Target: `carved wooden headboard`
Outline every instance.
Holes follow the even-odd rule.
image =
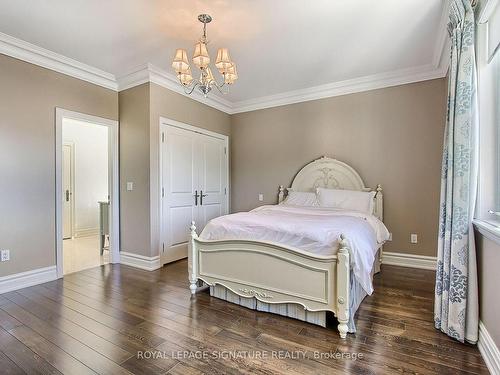
[[[363,181],[359,174],[350,166],[338,160],[326,157],[322,157],[306,165],[298,172],[293,181],[291,187],[286,190],[289,191],[314,192],[317,187],[322,187],[336,189],[341,189],[361,191],[377,191],[374,200],[374,216],[383,221],[383,197],[381,184],[376,189],[372,189],[365,186]],[[285,189],[280,185],[278,200],[280,204],[285,199]]]

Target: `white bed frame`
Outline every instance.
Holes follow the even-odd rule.
[[[199,239],[194,221],[190,228],[191,235],[188,254],[190,288],[192,295],[196,292],[199,279],[211,286],[220,285],[242,297],[255,298],[259,301],[272,304],[281,304],[292,303],[302,305],[307,311],[332,311],[339,321],[338,329],[341,337],[345,338],[348,330],[349,310],[349,287],[350,273],[348,240],[341,234],[339,250],[336,255],[328,256],[315,255],[298,249],[272,243],[246,240],[232,240],[206,241]],[[290,190],[303,192],[314,191],[318,187],[322,187],[363,191],[373,191],[366,187],[358,173],[350,166],[337,160],[325,156],[304,166],[295,177]],[[383,219],[383,200],[382,189],[379,184],[376,189],[373,214],[381,220]],[[285,198],[285,189],[280,185],[278,200],[280,204]]]

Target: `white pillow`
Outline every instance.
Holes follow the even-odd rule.
[[[285,200],[283,201],[282,205],[301,206],[318,206],[318,203],[316,193],[312,192],[301,192],[289,191]]]
[[[374,202],[373,202],[376,192],[367,192],[347,190],[317,188],[317,194],[320,207],[330,207],[339,209],[352,210],[373,214]]]

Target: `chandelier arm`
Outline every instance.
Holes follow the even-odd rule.
[[[195,82],[191,88],[191,89],[186,90],[187,87],[190,87],[188,86],[184,86],[183,84],[184,88],[184,91],[186,95],[190,95],[200,83],[199,81],[192,81]]]
[[[219,85],[214,79],[213,84],[218,90],[221,94],[225,95],[230,91],[228,90],[224,90],[222,89],[226,86],[226,82],[223,82],[222,85]]]

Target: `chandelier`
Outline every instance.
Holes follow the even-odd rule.
[[[231,59],[227,48],[219,48],[217,54],[215,66],[223,77],[223,83],[217,82],[209,66],[211,60],[207,49],[208,39],[207,41],[206,25],[212,21],[212,17],[206,14],[202,14],[198,16],[198,20],[203,23],[203,35],[195,45],[192,61],[195,66],[200,70],[199,78],[193,78],[192,72],[188,60],[186,49],[177,49],[172,64],[180,83],[184,88],[185,93],[189,95],[197,88],[206,98],[212,89],[215,86],[221,93],[226,94],[228,90],[222,89],[234,83],[238,77],[235,64]]]

